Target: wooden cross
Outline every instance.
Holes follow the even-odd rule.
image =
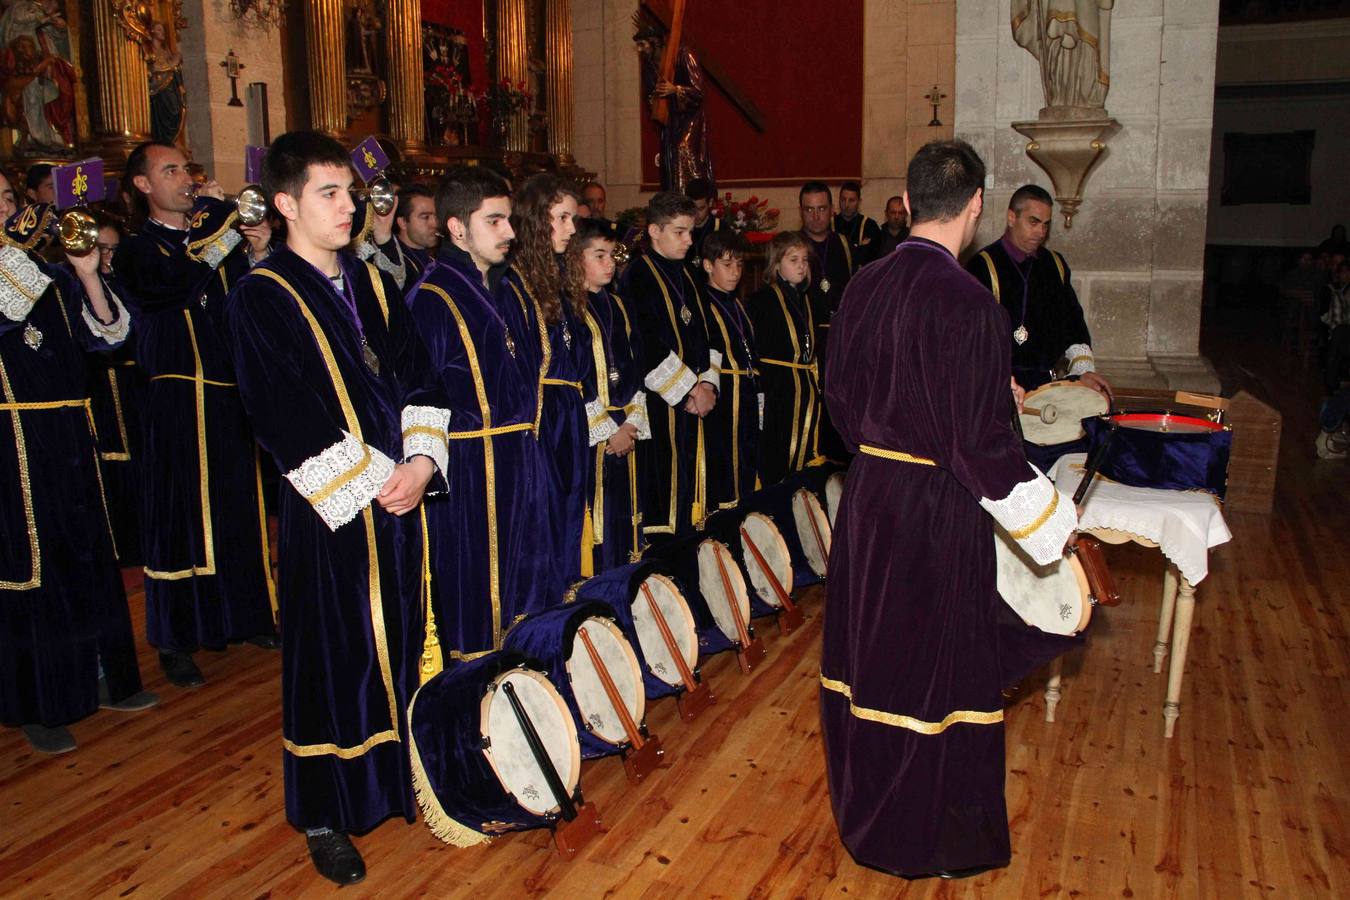
[[[732,104],[758,133],[763,133],[765,129],[764,114],[720,65],[701,48],[692,42],[686,35],[681,35],[681,41],[697,58],[703,69]],[[674,13],[670,0],[642,0],[642,5],[666,28],[668,35],[674,32]]]
[[[938,111],[941,100],[947,98],[946,94],[940,93],[939,85],[934,85],[925,98],[933,106],[933,115],[932,120],[927,124],[931,127],[940,126],[942,125],[938,117]]]
[[[232,96],[226,105],[230,106],[239,107],[244,105],[237,94],[237,81],[240,76],[240,72],[245,66],[231,48],[226,57],[219,65],[227,70],[227,76],[231,83]]]

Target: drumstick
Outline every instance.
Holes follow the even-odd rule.
[[[783,608],[788,612],[794,611],[795,605],[781,584],[756,545],[743,526],[740,533],[748,548],[768,579]]]
[[[807,513],[818,548],[822,558],[828,567],[828,551],[825,546],[823,540],[813,509],[808,500],[804,505],[806,509]]]
[[[1080,506],[1097,473],[1105,462],[1110,446],[1115,436],[1118,426],[1113,421],[1105,438],[1092,455],[1088,459],[1083,478],[1073,496],[1073,502],[1075,506]]]
[[[693,675],[674,637],[664,616],[656,602],[650,589],[644,580],[640,588],[646,599],[655,621],[669,652],[674,660],[687,692],[694,692],[697,688]]]
[[[502,680],[502,689],[511,707],[531,752],[545,779],[559,804],[562,817],[568,821],[576,820],[577,814],[576,807],[534,726],[509,680]]]
[[[719,571],[742,650],[750,647],[750,638],[735,595],[732,589],[731,582],[722,557],[720,544],[714,544],[713,550],[718,564]]]
[[[625,732],[634,751],[641,749],[645,743],[627,706],[583,624],[578,630],[578,634],[599,677],[607,697],[618,715]]]
[[[1058,418],[1058,409],[1052,404],[1047,404],[1042,408],[1036,408],[1027,406],[1022,407],[1022,413],[1024,414],[1038,417],[1043,424],[1054,424]]]

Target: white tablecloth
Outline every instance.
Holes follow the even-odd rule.
[[[1081,530],[1112,529],[1145,538],[1159,545],[1161,551],[1192,585],[1196,585],[1208,575],[1208,550],[1231,540],[1232,536],[1215,498],[1202,491],[1180,491],[1132,487],[1104,480],[1099,477],[1087,493],[1079,526]],[[1081,481],[1086,454],[1078,453],[1061,456],[1050,476],[1062,492],[1072,497]]]

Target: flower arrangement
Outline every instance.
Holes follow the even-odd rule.
[[[504,120],[513,114],[528,107],[533,101],[533,96],[527,91],[525,81],[513,82],[503,79],[490,85],[486,92],[480,95],[479,102],[488,112],[494,121]]]
[[[477,121],[479,105],[483,102],[483,93],[474,91],[464,83],[462,73],[455,67],[444,63],[436,66],[427,73],[427,94],[432,115],[441,133],[454,134],[454,142],[467,140],[469,127]]]
[[[731,192],[727,192],[724,197],[717,198],[712,205],[712,213],[724,221],[725,225],[738,233],[767,232],[776,230],[781,210],[768,207],[768,200],[751,195],[747,200],[741,201],[734,200]]]

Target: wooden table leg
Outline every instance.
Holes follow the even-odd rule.
[[[1051,664],[1051,674],[1044,695],[1046,707],[1045,712],[1045,722],[1054,724],[1057,705],[1061,698],[1061,692],[1063,657],[1059,656],[1055,658]]]
[[[1178,573],[1176,567],[1164,557],[1165,568],[1164,573],[1162,601],[1157,636],[1153,651],[1154,673],[1161,673],[1163,661],[1167,656],[1174,617],[1174,613],[1178,591]]]
[[[1175,642],[1170,665],[1166,700],[1164,704],[1165,737],[1172,738],[1176,721],[1180,716],[1180,697],[1190,633],[1195,608],[1195,588],[1182,576],[1176,602],[1173,635]]]

